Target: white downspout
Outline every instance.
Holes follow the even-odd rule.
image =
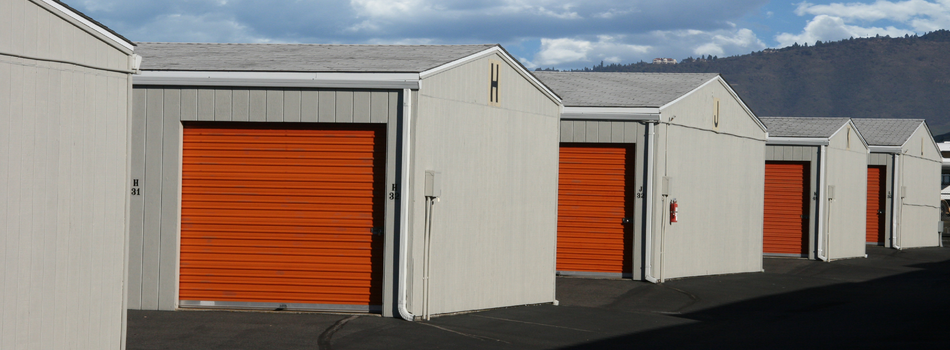
[[[900,217],[899,213],[902,209],[901,199],[902,193],[901,194],[900,176],[901,170],[900,158],[901,154],[895,154],[894,158],[894,162],[892,190],[892,230],[891,239],[892,247],[901,251],[899,236],[900,225],[897,223]]]
[[[826,224],[824,220],[825,216],[824,213],[826,205],[826,192],[827,186],[825,183],[826,163],[827,165],[826,156],[827,152],[826,150],[827,146],[820,146],[819,182],[818,186],[819,196],[817,203],[818,221],[818,230],[816,238],[817,242],[817,257],[823,261],[828,261],[828,258],[824,250],[825,248],[823,242],[825,236],[824,232]]]
[[[654,205],[654,179],[655,159],[654,154],[656,145],[655,138],[655,123],[646,123],[647,129],[645,144],[647,145],[646,154],[646,190],[644,194],[645,202],[645,219],[644,238],[645,236],[644,259],[645,263],[644,270],[644,279],[652,283],[658,283],[658,280],[652,276],[652,243],[653,227]]]
[[[411,89],[403,89],[403,104],[402,147],[403,151],[401,169],[401,181],[399,190],[401,202],[401,216],[399,234],[399,246],[400,251],[399,256],[399,274],[398,299],[397,306],[400,317],[407,321],[415,321],[415,316],[407,310],[407,275],[408,253],[409,223],[409,203],[410,193],[408,193],[409,178],[410,172],[409,166],[411,157],[410,127],[411,121]]]

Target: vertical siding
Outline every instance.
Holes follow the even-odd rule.
[[[656,174],[651,174],[657,190],[654,200],[654,224],[652,255],[653,275],[664,279],[703,275],[762,271],[763,238],[765,145],[766,133],[720,83],[707,85],[661,111],[661,120],[668,121],[676,116],[672,124],[662,124],[657,127]],[[668,218],[669,199],[679,200],[679,222],[671,224]],[[712,113],[715,98],[720,100],[720,122],[718,128],[713,127]],[[669,198],[662,197],[663,176],[671,180]],[[660,255],[660,244],[664,247]]]
[[[643,131],[643,124],[639,122],[617,121],[596,121],[574,120],[560,120],[560,142],[570,143],[574,142],[581,143],[633,143]]]
[[[128,115],[130,75],[86,68],[73,64],[22,59],[0,55],[0,187],[0,304],[0,349],[121,349],[124,345],[125,273]],[[15,0],[0,3],[0,51],[46,59],[53,59],[113,69],[128,62],[126,54],[111,47],[45,7],[29,1]],[[68,44],[76,41],[90,45],[86,47]]]
[[[920,127],[905,143],[900,159],[899,170],[899,179],[900,185],[895,189],[898,195],[903,194],[898,209],[898,242],[901,248],[930,247],[939,245],[940,241],[935,228],[940,219],[939,212],[940,204],[940,176],[942,165],[942,158],[933,142],[933,137],[925,127]],[[901,187],[905,187],[905,191],[901,194]]]
[[[278,89],[182,89],[155,87],[141,88],[137,87],[132,91],[136,99],[132,117],[133,134],[131,159],[132,173],[139,177],[143,195],[132,198],[130,228],[131,250],[129,256],[129,309],[172,310],[177,307],[177,287],[180,208],[181,121],[244,121],[315,122],[319,120],[331,122],[349,122],[360,120],[376,123],[386,123],[398,113],[399,93],[392,91],[343,91],[342,95],[357,96],[348,100],[349,107],[337,108],[337,91]],[[343,120],[336,120],[340,110],[345,111]]]
[[[515,69],[502,64],[499,107],[489,106],[489,58],[483,58],[426,78],[419,93],[412,145],[411,185],[407,194],[415,204],[411,209],[410,295],[410,310],[414,313],[422,312],[421,285],[422,240],[424,213],[422,181],[426,170],[441,171],[443,196],[433,208],[431,254],[430,297],[429,307],[432,314],[523,304],[554,301],[558,149],[559,131],[558,106],[517,73]]]
[[[824,243],[827,256],[832,259],[838,259],[864,256],[866,248],[866,210],[868,149],[858,139],[854,130],[845,127],[830,140],[826,153],[827,157],[825,173],[826,183],[819,188],[820,191],[829,191],[829,186],[834,186],[834,199],[826,201],[824,212]],[[850,133],[851,142],[850,149],[847,144],[848,133]]]

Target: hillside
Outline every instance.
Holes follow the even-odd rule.
[[[582,71],[645,72],[719,72],[759,116],[831,116],[909,118],[925,118],[936,136],[950,131],[950,31],[940,30],[921,36],[893,38],[885,37],[850,39],[834,42],[797,45],[781,49],[769,49],[745,55],[722,58],[685,59],[681,64],[651,64],[642,62],[624,65],[599,65]]]

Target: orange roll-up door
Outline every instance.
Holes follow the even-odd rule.
[[[381,304],[383,203],[384,131],[374,126],[306,128],[275,124],[219,124],[186,124],[183,137],[180,278],[180,298],[182,306],[219,305],[265,307],[273,303],[292,305],[287,308],[362,310],[377,310]]]
[[[881,166],[868,166],[867,195],[867,204],[866,239],[867,242],[882,244],[884,243],[885,195],[884,185],[885,187],[885,167]]]
[[[809,171],[807,163],[791,162],[767,162],[765,170],[764,226],[763,249],[764,253],[769,254],[797,255],[802,256],[807,255],[807,221],[809,198],[809,190],[808,183]]]
[[[632,218],[632,210],[628,204],[629,192],[632,182],[632,148],[583,144],[564,144],[560,149],[560,158],[558,208],[557,270],[561,272],[580,272],[610,274],[629,274],[632,270],[632,224],[625,224],[624,219]]]

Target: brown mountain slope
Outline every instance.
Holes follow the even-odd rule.
[[[760,116],[837,116],[886,118],[925,118],[935,135],[950,131],[950,31],[941,30],[921,36],[894,38],[886,37],[851,39],[805,46],[794,45],[787,48],[754,52],[750,54],[725,58],[694,59],[688,58],[675,65],[648,64],[643,62],[626,65],[599,65],[584,71],[672,72],[719,72],[728,81],[752,109]]]

